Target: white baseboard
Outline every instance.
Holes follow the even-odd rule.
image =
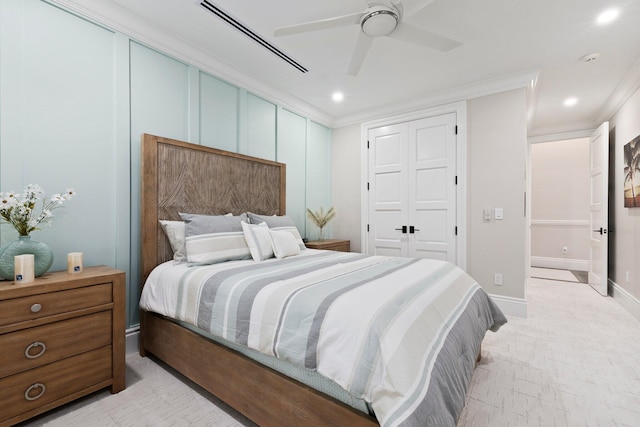
[[[548,268],[568,270],[585,271],[589,271],[589,264],[588,260],[572,259],[557,258],[543,257],[539,257],[531,256],[531,266],[534,267]]]
[[[610,295],[627,310],[635,317],[640,320],[640,300],[639,300],[614,282],[610,280],[608,282],[610,290]]]
[[[135,353],[139,353],[139,326],[136,326],[126,330],[125,334],[125,338],[126,356]]]
[[[503,312],[504,314],[514,316],[527,318],[527,303],[525,299],[490,294],[490,296],[493,300]]]

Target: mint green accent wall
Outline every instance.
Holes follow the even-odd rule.
[[[306,207],[330,201],[329,157],[330,130],[308,119],[217,78],[203,70],[157,51],[126,36],[41,0],[0,0],[0,191],[21,190],[28,183],[38,183],[50,194],[73,187],[79,195],[54,213],[53,226],[33,233],[32,238],[47,243],[54,252],[53,270],[66,269],[66,253],[73,251],[84,251],[85,265],[108,265],[127,272],[127,324],[134,327],[138,322],[139,273],[140,175],[140,134],[149,133],[211,146],[287,163],[287,212],[296,222],[302,235],[306,234]],[[13,241],[17,234],[10,225],[1,225],[0,246]]]
[[[245,154],[271,160],[276,160],[276,137],[277,109],[276,105],[252,94],[247,94],[246,111],[247,122],[251,124],[247,130],[247,149]]]
[[[200,72],[200,102],[200,144],[229,151],[238,152],[238,128],[239,88],[224,82],[210,75]]]
[[[306,203],[305,199],[306,185],[306,146],[307,132],[306,128],[307,122],[305,118],[280,107],[278,111],[277,134],[277,161],[287,164],[286,189],[287,194],[286,203],[287,213],[294,221],[302,236],[306,236],[306,221],[305,217]]]
[[[180,140],[189,140],[189,66],[181,62],[133,41],[130,42],[130,76],[131,134],[130,138],[131,180],[131,249],[129,315],[130,324],[139,323],[137,300],[140,290],[140,283],[137,279],[140,275],[139,263],[140,245],[139,233],[141,213],[140,208],[140,137],[144,132]]]
[[[306,151],[306,206],[316,212],[321,206],[326,212],[331,206],[330,180],[331,174],[331,139],[332,135],[331,130],[308,119],[307,153]],[[311,240],[315,240],[319,238],[319,230],[317,226],[307,218],[306,229],[307,237]],[[331,222],[323,230],[323,237],[328,239],[331,235]]]
[[[51,224],[31,233],[32,239],[46,243],[54,252],[53,270],[66,269],[66,253],[74,251],[84,252],[85,265],[103,264],[128,268],[119,262],[117,245],[122,241],[122,233],[129,230],[120,227],[115,213],[128,198],[129,181],[123,189],[121,181],[115,179],[116,171],[124,164],[115,156],[129,141],[117,139],[120,116],[114,110],[120,99],[115,89],[122,83],[115,49],[119,40],[114,32],[39,1],[1,1],[0,7],[0,188],[4,191],[12,190],[21,192],[26,184],[39,184],[49,196],[73,187],[79,195],[55,211]],[[0,244],[4,245],[15,239],[17,234],[11,225],[2,224]],[[128,216],[119,222],[128,228]],[[130,162],[126,159],[126,171]]]

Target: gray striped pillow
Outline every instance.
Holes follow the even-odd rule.
[[[244,237],[241,222],[247,220],[246,213],[239,216],[215,216],[180,213],[180,217],[185,221],[185,242],[188,265],[205,265],[232,260],[251,259],[251,253]]]

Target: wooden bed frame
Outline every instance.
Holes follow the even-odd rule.
[[[141,160],[142,185],[141,194],[141,259],[142,285],[153,268],[162,262],[172,259],[172,250],[157,220],[180,220],[179,212],[210,214],[240,213],[249,211],[261,214],[285,214],[286,200],[285,184],[286,168],[284,164],[155,136],[144,134],[141,138],[142,155]],[[166,318],[143,310],[140,314],[140,355],[152,354],[261,426],[378,426],[376,419],[297,381],[287,377],[213,341],[206,339]]]

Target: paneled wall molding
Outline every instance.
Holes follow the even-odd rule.
[[[608,281],[609,287],[609,294],[619,303],[635,317],[640,321],[640,300],[635,297],[629,293],[624,289],[616,283],[611,280]]]
[[[542,226],[565,227],[589,227],[589,220],[563,220],[547,219],[533,220],[532,218],[531,223],[532,226]]]
[[[213,75],[234,85],[242,87],[264,98],[311,118],[319,123],[329,127],[333,125],[333,117],[295,97],[276,90],[230,66],[220,59],[207,54],[193,46],[176,38],[170,33],[146,23],[130,13],[115,2],[108,1],[96,2],[91,2],[90,7],[78,0],[43,0],[49,3],[62,6],[68,10],[122,33],[148,46],[172,56],[177,59],[193,65]]]
[[[588,271],[589,267],[589,260],[558,258],[547,257],[531,256],[531,266],[534,267],[568,270],[584,271]]]
[[[314,208],[331,205],[331,129],[324,125],[326,119],[293,102],[274,103],[266,99],[280,99],[251,85],[247,88],[229,82],[243,82],[239,79],[220,79],[212,66],[205,64],[206,55],[186,46],[184,56],[176,51],[176,41],[161,33],[157,40],[147,36],[160,30],[146,28],[121,8],[118,2],[95,1],[3,0],[0,4],[0,90],[2,94],[0,121],[0,169],[3,188],[17,189],[23,186],[22,180],[43,184],[49,192],[74,186],[79,195],[70,208],[56,215],[55,226],[38,232],[38,240],[50,243],[54,252],[54,269],[62,269],[66,253],[79,250],[85,252],[85,263],[110,265],[127,272],[127,327],[135,326],[139,322],[140,262],[139,222],[140,218],[140,134],[149,133],[287,163],[288,212],[305,236],[307,202]],[[128,31],[87,8],[118,10],[131,25]],[[2,227],[2,237],[11,232],[10,227]]]

